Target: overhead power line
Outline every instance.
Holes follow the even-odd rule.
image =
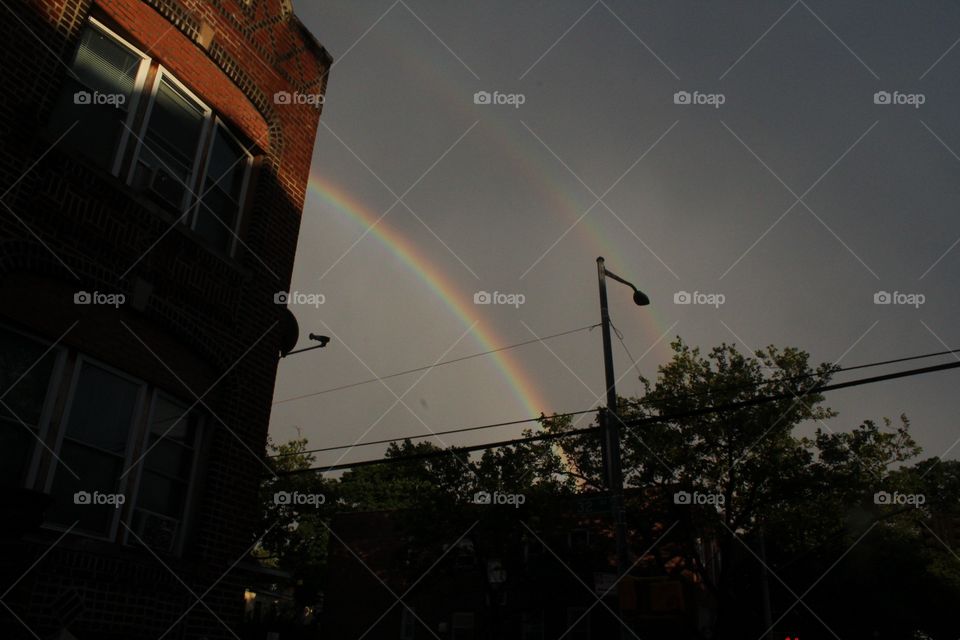
[[[443,361],[382,376],[374,377],[343,385],[280,400],[274,402],[273,405],[277,405],[320,395],[348,389],[355,387],[432,369],[438,367],[488,355],[536,343],[569,335],[598,327],[599,323],[586,326],[501,347],[486,351]]]
[[[801,397],[901,378],[960,368],[960,361],[913,369],[826,385],[817,385],[798,392],[783,392],[736,402],[684,411],[623,421],[624,426],[631,429],[650,424],[738,409],[795,397]],[[277,472],[278,476],[296,475],[313,472],[329,472],[379,464],[392,464],[443,456],[453,453],[465,453],[533,442],[554,440],[599,432],[599,427],[587,427],[565,432],[538,435],[508,440],[454,448],[396,457],[375,459],[305,469]],[[847,368],[849,370],[913,360],[956,352],[960,350],[950,350],[936,354],[928,354],[854,366]]]
[[[817,372],[806,373],[777,380],[769,379],[759,382],[728,386],[717,389],[708,389],[704,391],[680,396],[680,400],[708,395],[755,388],[766,385],[787,382],[794,382],[821,377],[825,374]],[[941,351],[880,361],[840,367],[828,372],[831,375],[869,368],[877,367],[935,357],[960,354],[960,348]],[[623,400],[628,406],[639,407],[657,402],[655,400],[639,399],[635,400]]]
[[[457,428],[423,434],[417,434],[361,443],[342,445],[306,450],[301,452],[268,456],[266,458],[279,458],[302,454],[335,451],[389,443],[398,441],[423,439],[438,436],[482,430],[535,422],[539,422],[544,417],[552,419],[595,413],[597,408],[585,410],[523,419],[475,426]],[[683,401],[714,393],[760,387],[769,384],[799,381],[821,376],[819,373],[809,373],[776,380],[770,380],[727,387],[716,391],[712,390],[678,396],[672,400]],[[943,351],[842,367],[830,372],[834,374],[946,355],[960,353],[960,348]],[[640,407],[654,402],[645,400],[627,401],[621,398],[627,406]]]
[[[530,418],[470,427],[459,428],[422,434],[378,440],[348,445],[342,445],[267,456],[269,458],[280,458],[312,453],[342,450],[406,440],[413,440],[466,432],[537,422],[547,416],[543,416],[536,418]],[[547,418],[553,419],[597,412],[596,408],[579,411],[556,414]]]

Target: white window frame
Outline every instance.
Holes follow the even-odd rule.
[[[230,231],[230,241],[226,252],[231,257],[235,255],[247,194],[254,158],[247,147],[231,130],[220,116],[214,116],[212,125],[207,139],[204,146],[206,153],[202,171],[197,182],[197,196],[191,217],[190,227],[192,231],[196,231],[196,227],[206,190],[205,185],[212,153],[213,146],[218,130],[222,130],[236,145],[242,149],[246,157],[244,168],[244,175],[238,200],[238,209],[234,226]]]
[[[142,124],[137,136],[138,140],[130,164],[126,181],[132,187],[137,165],[142,153],[145,139],[156,102],[156,97],[162,81],[166,80],[204,111],[204,122],[199,136],[196,142],[196,148],[190,176],[185,186],[185,194],[178,210],[182,215],[188,212],[191,200],[196,197],[195,190],[203,152],[207,148],[213,114],[212,109],[162,65],[158,65]]]
[[[116,149],[111,170],[112,175],[119,177],[120,171],[134,121],[138,111],[139,102],[150,68],[151,58],[131,43],[122,37],[95,18],[90,17],[87,25],[98,31],[140,58],[139,67],[135,77],[133,91],[125,125]],[[71,70],[76,58],[77,49],[71,62]]]
[[[52,368],[38,422],[36,436],[41,442],[34,443],[29,464],[23,482],[24,487],[33,488],[37,480],[41,457],[40,448],[46,448],[46,439],[49,435],[50,425],[56,402],[57,391],[61,383],[66,357],[66,349],[37,337],[4,324],[1,324],[0,330],[17,335],[24,339],[38,344],[55,354],[56,359]],[[15,418],[14,422],[19,428],[24,427]]]
[[[134,512],[138,509],[138,500],[140,487],[149,445],[150,433],[158,399],[162,396],[165,400],[178,405],[186,405],[183,401],[154,387],[149,395],[149,407],[142,433],[137,434],[138,455],[142,457],[137,463],[138,469],[130,486],[128,516],[132,525]],[[196,414],[197,418],[197,427],[194,446],[192,447],[193,457],[191,461],[189,477],[187,483],[183,512],[180,519],[172,551],[174,555],[181,555],[194,497],[195,481],[199,465],[200,449],[204,431],[203,415]],[[122,538],[123,545],[132,545],[136,540],[130,541],[131,535],[129,531],[125,531]],[[194,407],[188,406],[187,416],[194,412]]]
[[[90,357],[78,353],[76,359],[69,390],[58,430],[56,445],[53,452],[54,456],[47,475],[44,490],[47,494],[51,494],[56,472],[69,473],[65,468],[61,470],[60,456],[75,398],[77,388],[84,363],[100,368],[137,385],[137,397],[129,430],[123,462],[125,470],[129,470],[132,463],[136,442],[138,425],[142,423],[143,412],[147,391],[146,383],[114,367]],[[116,539],[121,514],[126,508],[116,508],[112,519],[108,534],[104,535],[81,529],[73,529],[76,534],[101,540],[112,541]],[[131,482],[129,473],[120,478],[118,491],[127,497]],[[58,523],[45,522],[44,527],[59,531],[65,531],[69,528]]]

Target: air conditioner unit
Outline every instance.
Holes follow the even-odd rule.
[[[173,552],[176,541],[179,523],[177,519],[143,510],[138,510],[140,515],[139,524],[136,531],[137,535],[144,544],[154,551]]]
[[[141,161],[137,164],[134,184],[141,190],[149,194],[158,200],[174,208],[178,211],[182,209],[186,187],[179,178],[161,166],[151,166]]]

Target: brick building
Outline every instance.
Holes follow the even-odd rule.
[[[256,498],[279,352],[296,335],[295,320],[273,297],[289,286],[316,131],[331,58],[291,12],[290,0],[15,0],[3,3],[0,47],[5,88],[0,101],[0,478],[3,487],[0,574],[0,638],[228,638],[243,614],[243,585],[235,570],[255,540]]]

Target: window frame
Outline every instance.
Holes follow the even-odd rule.
[[[128,434],[123,460],[124,468],[129,469],[134,456],[138,429],[142,429],[144,405],[149,389],[146,383],[110,365],[81,353],[77,353],[67,395],[59,422],[56,442],[44,487],[44,492],[51,496],[56,474],[59,469],[63,442],[66,437],[68,423],[76,398],[76,393],[85,362],[97,367],[137,385],[137,397]],[[104,535],[85,529],[73,529],[75,533],[88,537],[112,542],[116,540],[120,517],[127,509],[125,503],[122,507],[116,508],[112,518],[108,533]],[[129,497],[130,473],[119,479],[118,492]],[[67,531],[70,527],[45,519],[43,527],[59,531]]]
[[[247,193],[251,177],[254,159],[249,147],[236,135],[219,115],[214,114],[204,147],[205,155],[202,170],[197,179],[197,194],[196,201],[192,207],[190,229],[195,233],[200,214],[201,207],[205,206],[203,202],[203,197],[206,193],[205,184],[209,170],[213,147],[218,130],[222,130],[236,145],[242,149],[246,159],[244,166],[244,174],[237,203],[237,210],[235,223],[230,231],[229,245],[224,251],[229,257],[235,255],[241,225],[246,203]]]
[[[137,452],[143,457],[137,464],[138,469],[132,482],[128,496],[129,500],[128,517],[132,526],[135,511],[155,512],[138,507],[139,493],[149,447],[151,427],[156,410],[158,400],[162,398],[169,402],[180,405],[187,405],[178,398],[155,387],[150,386],[147,391],[149,405],[140,431],[137,435]],[[186,485],[183,511],[178,521],[178,527],[170,553],[181,556],[186,532],[188,528],[193,506],[201,447],[204,435],[205,423],[203,414],[193,412],[196,407],[188,405],[186,415],[195,414],[197,421],[189,475]],[[123,532],[121,541],[124,545],[133,546],[138,543],[127,530]],[[160,516],[170,518],[164,514],[156,513]]]
[[[21,481],[23,486],[27,488],[36,487],[42,456],[39,448],[48,449],[47,439],[50,435],[52,419],[60,386],[62,382],[66,360],[67,350],[56,342],[50,342],[6,324],[0,324],[0,330],[16,335],[25,340],[40,344],[47,351],[55,354],[55,361],[49,378],[38,422],[35,435],[39,442],[34,443],[30,455],[31,459],[27,466],[26,472]],[[16,427],[23,428],[23,424],[18,420],[11,421]],[[0,391],[5,394],[19,384],[19,380],[14,386]],[[32,364],[30,368],[38,364],[39,360]]]
[[[115,150],[110,173],[116,177],[120,177],[123,160],[126,154],[130,136],[138,114],[140,100],[150,70],[152,59],[137,47],[114,31],[101,21],[91,16],[84,25],[80,32],[80,38],[75,48],[69,66],[71,76],[81,44],[83,32],[89,28],[94,29],[140,58],[132,92],[130,103],[123,129]]]
[[[183,200],[177,210],[181,220],[188,214],[191,207],[191,200],[197,198],[196,188],[201,163],[204,153],[209,146],[209,140],[214,113],[211,107],[191,90],[163,65],[158,63],[147,103],[137,137],[137,141],[131,157],[126,179],[126,185],[133,187],[138,163],[143,151],[147,134],[156,103],[156,97],[162,82],[167,79],[178,91],[183,92],[187,98],[200,107],[204,114],[203,124],[197,140],[189,179],[185,184]]]

